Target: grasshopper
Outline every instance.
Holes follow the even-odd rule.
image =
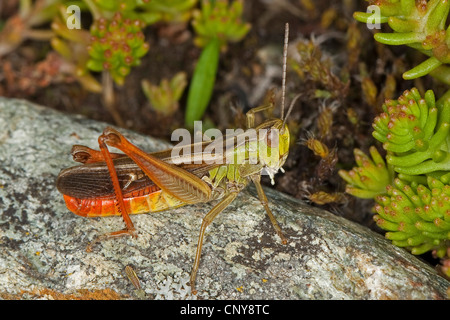
[[[268,120],[255,127],[255,113],[273,108],[273,101],[252,109],[246,114],[247,130],[254,128],[257,135],[250,139],[240,143],[235,143],[237,137],[226,137],[218,142],[202,142],[200,146],[201,152],[194,153],[190,160],[202,160],[192,163],[175,163],[172,156],[174,148],[158,152],[146,153],[134,145],[115,129],[107,127],[98,139],[100,151],[79,145],[74,145],[71,152],[75,161],[83,163],[81,165],[62,170],[57,178],[56,186],[63,195],[68,209],[79,216],[94,217],[115,215],[122,216],[127,228],[100,236],[89,245],[87,251],[91,250],[93,244],[101,240],[123,236],[138,236],[129,214],[133,214],[166,210],[184,205],[208,202],[214,200],[219,200],[202,220],[194,262],[190,277],[191,292],[196,295],[195,282],[200,260],[205,231],[217,215],[225,209],[250,182],[254,183],[260,201],[282,243],[286,244],[287,240],[268,205],[268,200],[261,185],[261,175],[264,170],[271,178],[273,184],[273,175],[282,169],[288,155],[289,147],[289,132],[286,121],[297,97],[293,99],[285,117],[284,112],[286,68],[288,37],[288,24],[286,24],[283,59],[282,112],[281,119]],[[234,159],[236,154],[242,154],[245,162],[240,164],[232,163],[207,162],[209,155],[204,151],[214,143],[228,146],[233,143],[232,148],[227,148],[228,152],[214,154],[214,158],[230,156]],[[256,162],[250,164],[247,160],[251,150],[258,155]],[[123,154],[109,152],[108,145],[121,150]],[[259,150],[268,150],[270,154],[263,155]],[[194,150],[199,146],[194,144],[188,147]]]

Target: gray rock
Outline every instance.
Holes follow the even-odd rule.
[[[139,233],[138,239],[126,238],[105,241],[97,245],[91,253],[86,252],[86,246],[98,235],[124,228],[122,219],[118,217],[88,219],[74,215],[66,209],[62,196],[55,188],[55,179],[61,169],[75,165],[69,154],[72,144],[83,144],[97,149],[97,137],[107,125],[77,116],[69,116],[24,101],[0,99],[0,297],[6,299],[58,299],[62,298],[99,299],[386,299],[445,299],[449,283],[423,262],[368,229],[270,189],[266,189],[270,204],[289,241],[287,245],[281,244],[256,196],[255,190],[251,188],[244,192],[208,227],[197,282],[198,296],[191,296],[188,281],[194,256],[201,219],[212,206],[208,204],[186,206],[165,212],[131,216]],[[151,151],[168,147],[164,143],[122,129],[129,139],[146,150]],[[141,290],[136,290],[124,272],[124,267],[132,266],[140,280]]]

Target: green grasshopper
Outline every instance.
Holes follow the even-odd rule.
[[[218,214],[224,210],[250,182],[254,183],[260,201],[283,244],[288,243],[268,205],[268,201],[260,182],[263,170],[269,175],[273,184],[273,175],[282,169],[288,155],[290,137],[286,120],[298,96],[294,98],[284,119],[285,84],[288,37],[288,24],[286,24],[284,51],[282,97],[282,114],[281,119],[268,120],[255,127],[255,114],[272,108],[273,102],[252,109],[246,114],[247,130],[254,129],[255,135],[248,139],[239,139],[243,134],[211,142],[204,142],[199,145],[189,145],[188,150],[196,150],[200,146],[200,152],[191,154],[189,163],[177,161],[172,157],[175,148],[159,152],[146,153],[131,143],[115,129],[108,127],[98,139],[100,152],[78,144],[72,147],[73,159],[84,164],[62,170],[57,179],[57,188],[63,194],[68,209],[78,215],[87,217],[121,215],[127,228],[100,236],[88,247],[88,252],[94,243],[101,240],[128,235],[137,237],[136,230],[129,216],[131,214],[160,211],[188,204],[202,203],[217,200],[219,201],[202,220],[195,258],[190,278],[191,292],[196,295],[195,282],[199,266],[205,230]],[[212,146],[226,146],[226,152],[205,153]],[[109,152],[108,145],[121,150],[124,154]],[[235,160],[240,155],[242,163],[227,160]],[[251,156],[256,156],[256,161],[249,161]],[[221,162],[216,159],[225,160]]]

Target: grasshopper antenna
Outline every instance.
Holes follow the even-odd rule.
[[[292,110],[294,105],[297,100],[301,95],[302,94],[297,94],[293,99],[290,105],[286,114],[284,117],[285,102],[286,86],[287,60],[289,36],[289,23],[286,23],[285,26],[284,47],[283,52],[283,62],[282,85],[282,92],[281,109],[282,107],[281,116],[282,121],[283,119],[283,124],[281,128],[282,132],[284,132],[286,121]]]
[[[287,59],[289,31],[289,23],[286,23],[285,26],[284,44],[283,53],[283,61],[282,82],[282,87],[281,108],[281,119],[283,119],[284,115],[285,103],[286,83],[286,81]]]

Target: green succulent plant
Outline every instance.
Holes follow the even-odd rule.
[[[373,160],[359,150],[355,148],[355,158],[358,166],[347,172],[342,170],[338,173],[347,183],[346,192],[360,198],[373,198],[377,203],[374,208],[377,214],[373,217],[378,226],[387,231],[386,235],[395,245],[408,248],[414,254],[421,254],[432,249],[440,257],[444,257],[447,249],[450,245],[450,159],[448,155],[450,150],[450,103],[446,101],[437,105],[434,94],[430,89],[422,97],[417,89],[413,88],[404,92],[397,100],[387,100],[383,106],[383,112],[373,120],[373,137],[383,143],[383,148],[387,151],[386,164],[374,147],[370,147]]]
[[[145,38],[142,29],[144,25],[142,21],[138,20],[124,19],[121,13],[116,13],[111,21],[102,18],[95,21],[91,27],[91,42],[88,48],[90,59],[87,64],[88,68],[93,71],[99,71],[108,70],[116,83],[122,85],[126,76],[130,73],[131,68],[140,64],[140,58],[148,52],[149,48],[149,44],[145,42]]]
[[[388,231],[385,236],[392,241],[394,245],[408,248],[412,253],[417,255],[422,254],[430,250],[434,250],[437,257],[444,257],[450,244],[450,186],[448,183],[448,177],[444,179],[445,183],[438,178],[427,176],[427,184],[408,183],[398,178],[395,179],[393,185],[387,185],[387,194],[377,196],[375,199],[377,203],[374,208],[377,214],[373,218],[381,228]]]
[[[369,150],[372,158],[371,160],[364,152],[359,149],[354,149],[354,154],[357,165],[358,166],[348,171],[342,170],[338,172],[342,179],[344,179],[347,183],[346,192],[354,196],[361,198],[373,198],[386,192],[386,187],[392,180],[394,175],[391,167],[387,166],[383,158],[375,147],[371,146]]]
[[[181,97],[187,84],[187,77],[185,72],[178,72],[171,80],[165,79],[162,80],[159,86],[151,84],[148,80],[144,79],[141,83],[142,89],[144,93],[149,101],[152,108],[158,112],[165,115],[171,115],[178,109],[179,105],[179,100]]]
[[[355,156],[358,166],[348,172],[340,170],[339,174],[348,183],[346,192],[358,197],[374,198],[375,202],[374,210],[377,214],[373,217],[378,226],[387,231],[385,236],[399,247],[405,247],[413,253],[419,255],[431,250],[436,257],[442,258],[441,273],[450,276],[450,89],[437,101],[433,91],[429,90],[422,96],[417,89],[406,90],[397,100],[389,99],[382,105],[383,112],[373,120],[373,137],[381,142],[386,152],[386,168],[391,172],[390,179],[379,179],[378,184],[371,181],[365,183],[361,176],[367,176],[367,171],[376,172],[370,165],[363,165],[359,158],[367,159],[355,149]],[[413,0],[368,0],[370,5],[376,5],[377,12],[354,12],[354,19],[366,23],[388,23],[393,33],[375,33],[375,40],[388,45],[407,45],[429,56],[425,61],[403,74],[403,79],[414,79],[428,74],[450,85],[450,68],[444,64],[450,63],[450,34],[446,25],[450,4],[448,0],[417,1]],[[380,167],[377,172],[377,177],[382,177],[384,172]]]
[[[187,21],[191,18],[193,10],[197,3],[197,0],[142,0],[138,1],[139,15],[139,19],[143,20],[145,23],[150,24],[160,21],[169,22],[183,22]]]
[[[159,21],[172,22],[184,22],[189,20],[192,14],[193,7],[197,4],[197,0],[119,0],[115,1],[107,0],[86,0],[94,12],[95,10],[97,18],[103,17],[106,18],[112,18],[115,12],[120,12],[126,18],[135,20],[138,19],[142,21],[147,25],[155,23]]]
[[[384,149],[391,152],[386,158],[387,163],[393,166],[396,172],[411,175],[418,175],[441,170],[450,170],[450,101],[445,101],[440,106],[436,104],[434,93],[430,90],[426,92],[423,99],[416,88],[404,92],[397,100],[387,100],[383,106],[384,112],[375,118],[373,125],[374,131],[373,136],[382,143]]]
[[[250,24],[242,21],[243,5],[243,1],[234,1],[230,3],[226,0],[219,0],[213,1],[203,0],[201,9],[194,10],[192,25],[196,34],[194,41],[197,46],[204,47],[214,38],[218,38],[219,40],[221,49],[224,50],[228,42],[237,42],[243,39],[250,29]]]
[[[125,18],[132,19],[136,19],[135,11],[137,4],[137,0],[117,0],[113,1],[103,0],[83,0],[89,8],[95,20],[102,18],[110,20],[112,19],[115,13],[120,12]]]
[[[450,32],[446,24],[448,15],[450,8],[450,2],[441,0],[420,1],[412,0],[368,0],[369,4],[376,5],[379,9],[380,16],[378,17],[380,23],[388,23],[394,32],[392,33],[376,33],[374,37],[378,42],[390,45],[407,45],[420,51],[430,57],[402,75],[404,79],[414,79],[430,73],[449,84],[448,77],[449,72],[448,67],[437,69],[439,67],[450,62]],[[374,17],[372,13],[355,12],[353,17],[357,20],[364,23],[373,22]]]
[[[207,1],[207,0],[202,1],[201,10],[194,11],[192,25],[196,33],[195,43],[203,49],[196,66],[194,72],[189,89],[185,119],[185,123],[187,127],[192,128],[194,121],[201,119],[210,100],[214,86],[218,65],[221,50],[225,50],[228,42],[236,42],[241,40],[246,35],[250,28],[250,24],[243,22],[241,17],[243,10],[243,0],[234,0],[229,4],[227,0]]]

